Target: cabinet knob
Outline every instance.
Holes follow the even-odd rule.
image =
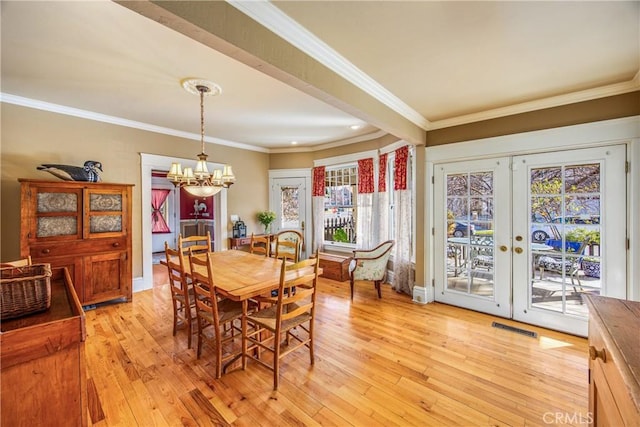
[[[591,360],[596,360],[594,359],[600,358],[605,364],[606,362],[606,352],[604,348],[600,350],[598,350],[593,346],[589,346],[589,355]]]
[[[48,254],[50,253],[50,249],[43,249],[41,252],[44,254]]]
[[[119,242],[115,242],[111,245],[114,247],[119,247],[120,245],[120,243]]]

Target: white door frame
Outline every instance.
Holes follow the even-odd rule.
[[[153,288],[152,246],[151,217],[151,194],[152,170],[169,170],[172,162],[191,163],[193,160],[156,155],[144,153],[140,153],[141,159],[141,219],[142,257],[143,273],[142,277],[134,279],[134,292]],[[215,251],[225,250],[228,236],[227,228],[228,224],[227,205],[227,189],[224,189],[215,196]],[[209,170],[223,167],[223,164],[208,162]]]
[[[640,277],[640,220],[638,214],[640,203],[640,122],[640,116],[631,117],[584,124],[468,141],[426,148],[425,183],[425,230],[433,230],[435,209],[433,192],[434,164],[440,163],[494,157],[508,156],[618,144],[625,144],[627,148],[627,157],[634,164],[627,176],[627,237],[631,239],[630,250],[627,251],[627,275],[626,294],[628,299],[640,300],[640,281],[631,282],[631,277]],[[425,244],[424,248],[425,282],[432,285],[427,287],[427,301],[434,301],[435,271],[434,273],[435,239],[432,233],[425,234]]]

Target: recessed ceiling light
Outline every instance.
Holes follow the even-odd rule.
[[[299,143],[296,141],[291,141],[291,145],[296,145]]]
[[[353,130],[356,130],[360,128],[362,126],[358,125],[352,125],[349,127]]]

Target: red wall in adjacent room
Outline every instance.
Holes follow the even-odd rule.
[[[193,196],[181,188],[180,191],[180,220],[186,220],[203,219],[210,220],[214,220],[214,205],[213,201],[214,197],[212,196],[204,198]],[[194,205],[197,199],[200,206],[203,202],[207,209],[202,209],[199,216],[195,215]]]

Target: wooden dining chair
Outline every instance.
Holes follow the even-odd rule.
[[[184,237],[180,233],[178,239],[178,246],[182,252],[187,256],[190,250],[195,253],[212,252],[211,239],[210,233],[211,232],[207,231],[206,235],[198,235],[194,236]]]
[[[242,330],[241,325],[237,325],[235,321],[242,319],[242,303],[222,297],[217,292],[213,275],[213,266],[210,252],[203,254],[196,254],[191,252],[189,256],[192,282],[196,299],[198,334],[197,359],[201,356],[203,342],[208,339],[213,345],[216,355],[216,378],[220,378],[222,373],[222,363],[234,358],[242,353],[241,346],[236,346],[237,350],[232,349],[223,354],[223,345],[231,344],[236,337],[242,337]],[[208,337],[204,331],[209,328],[213,329],[213,337]]]
[[[291,241],[280,241],[276,243],[275,258],[289,260],[293,262],[297,262],[299,257],[299,247],[298,243]]]
[[[261,254],[267,257],[271,256],[270,255],[270,240],[269,236],[257,236],[252,233],[250,243],[250,253]]]
[[[246,337],[248,343],[247,348],[257,348],[258,352],[250,352],[246,356],[260,363],[273,371],[273,389],[278,390],[279,380],[280,360],[287,355],[302,347],[308,347],[310,356],[310,364],[314,365],[314,326],[316,291],[319,263],[318,253],[313,257],[291,265],[283,259],[277,296],[271,297],[259,297],[258,301],[272,304],[268,307],[247,315],[247,322],[252,326]],[[272,363],[262,360],[262,349],[273,354]]]
[[[280,259],[285,258],[297,263],[303,246],[303,235],[296,230],[284,230],[277,233],[273,252],[276,258]]]
[[[185,259],[184,255],[181,251],[171,249],[166,241],[165,243],[165,252],[167,268],[173,308],[173,336],[175,336],[178,328],[183,325],[186,325],[188,336],[188,348],[191,349],[192,340],[192,336],[195,331],[195,327],[194,322],[196,321],[195,300],[193,295],[193,291],[190,287],[185,272]]]

